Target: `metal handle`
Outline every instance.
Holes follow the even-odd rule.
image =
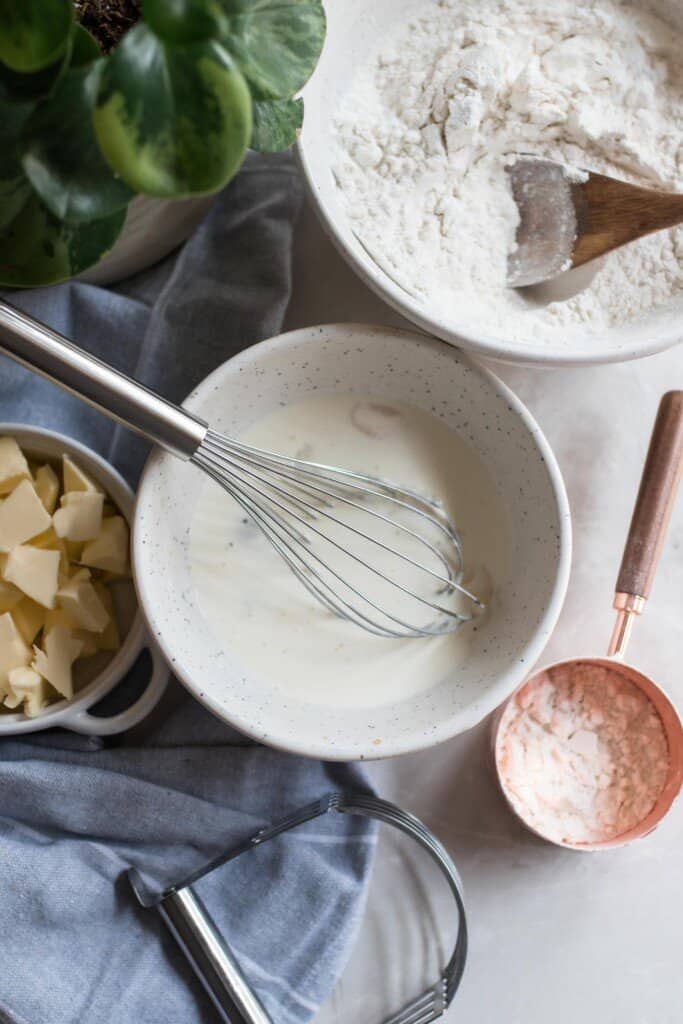
[[[417,841],[430,855],[446,877],[458,911],[457,938],[453,952],[436,983],[406,1005],[384,1024],[429,1024],[441,1016],[453,999],[461,981],[467,956],[468,932],[461,883],[453,861],[445,848],[419,819],[392,804],[368,794],[334,792],[300,809],[275,825],[261,829],[189,875],[169,889],[159,894],[149,890],[135,868],[127,873],[137,899],[144,907],[157,907],[223,1016],[231,1024],[271,1024],[269,1017],[249,988],[227,946],[205,908],[193,893],[191,886],[221,866],[287,831],[332,811],[375,819],[397,828]]]
[[[683,469],[683,391],[670,391],[661,400],[654,426],[616,585],[614,606],[619,613],[609,650],[609,655],[624,656],[634,617],[642,613],[651,589]]]
[[[204,439],[208,426],[205,422],[159,396],[152,391],[88,353],[42,323],[0,300],[0,349],[13,359],[87,402],[95,408],[181,458],[190,459]]]
[[[272,1024],[271,1019],[244,977],[240,968],[205,907],[189,887],[179,890],[171,890],[157,905],[157,909],[186,956],[224,1021],[230,1024]]]

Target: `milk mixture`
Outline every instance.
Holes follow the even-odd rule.
[[[491,478],[474,452],[437,417],[408,405],[342,395],[316,396],[279,409],[250,428],[240,439],[257,447],[379,476],[439,500],[461,534],[467,586],[489,605],[486,613],[453,633],[429,639],[390,639],[374,636],[326,611],[303,587],[254,524],[228,495],[208,480],[204,485],[191,528],[192,574],[203,616],[224,649],[238,656],[250,685],[260,678],[302,701],[353,707],[379,705],[413,696],[457,675],[457,669],[480,638],[485,639],[487,619],[495,609],[496,587],[505,577],[509,542],[504,510]]]
[[[395,283],[447,321],[471,323],[512,340],[549,339],[556,343],[566,334],[589,334],[627,323],[683,294],[683,228],[660,232],[627,246],[555,283],[517,291],[506,287],[508,253],[514,248],[518,217],[504,166],[514,154],[528,153],[658,189],[683,190],[683,34],[648,11],[676,11],[676,4],[598,0],[417,0],[356,71],[351,87],[335,116],[336,144],[333,167],[343,208],[364,248]]]

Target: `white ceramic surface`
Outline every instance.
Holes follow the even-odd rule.
[[[333,325],[292,332],[250,348],[217,369],[187,400],[187,407],[227,434],[237,435],[281,403],[326,391],[405,401],[429,411],[436,407],[447,425],[462,436],[481,458],[498,488],[510,521],[512,550],[509,576],[497,592],[497,608],[475,641],[466,665],[439,686],[408,699],[371,708],[342,708],[332,703],[307,704],[285,693],[269,680],[252,677],[233,652],[223,650],[202,616],[192,584],[189,553],[189,532],[202,481],[199,469],[160,452],[152,454],[139,488],[133,539],[134,568],[141,605],[152,632],[183,682],[209,709],[255,739],[296,753],[336,760],[390,756],[434,745],[476,724],[513,691],[538,656],[556,623],[567,584],[571,542],[568,504],[555,459],[540,430],[519,401],[498,380],[443,343],[404,331],[356,325]]]
[[[375,791],[418,815],[443,839],[463,878],[470,931],[469,960],[457,998],[442,1019],[449,1024],[680,1024],[683,1001],[679,908],[683,906],[683,807],[680,802],[652,836],[628,848],[589,858],[549,846],[529,833],[507,809],[492,769],[489,719],[437,748],[364,766]],[[659,399],[666,389],[683,386],[683,349],[677,347],[644,361],[552,372],[503,365],[496,368],[541,423],[562,468],[572,508],[574,559],[567,599],[543,660],[558,660],[578,651],[605,654],[613,624],[612,600],[615,578]],[[431,865],[399,854],[387,829],[373,872],[368,903],[351,963],[315,1024],[379,1024],[435,978],[452,946],[451,906]],[[309,206],[298,222],[294,250],[293,295],[284,325],[291,330],[333,318],[408,326],[355,276],[326,237]],[[629,651],[633,662],[664,685],[679,708],[683,708],[683,631],[681,627],[683,560],[683,500],[677,502],[648,610],[637,624]]]
[[[118,651],[100,673],[78,692],[74,699],[56,701],[41,715],[31,718],[22,713],[0,714],[0,736],[38,731],[54,727],[66,728],[80,733],[103,736],[121,732],[140,722],[154,707],[165,689],[169,675],[168,668],[155,645],[150,640],[139,612],[131,609],[133,621]],[[134,496],[129,486],[115,469],[97,454],[78,442],[62,434],[15,423],[0,423],[0,436],[9,435],[15,437],[22,448],[32,455],[54,458],[66,453],[73,456],[110,496],[129,522],[133,513]],[[150,678],[141,696],[123,712],[109,717],[90,714],[89,709],[95,705],[121,681],[146,647],[150,651],[151,661]]]
[[[466,309],[448,320],[435,315],[428,306],[405,291],[383,272],[354,235],[342,206],[331,168],[334,149],[334,112],[351,85],[355,71],[388,35],[400,29],[401,20],[422,3],[428,6],[433,0],[343,0],[325,0],[328,23],[327,39],[317,70],[304,91],[306,114],[298,149],[304,175],[323,226],[342,254],[365,283],[407,319],[431,333],[468,350],[500,360],[538,365],[585,365],[640,358],[676,344],[683,338],[683,297],[629,325],[592,335],[580,334],[576,328],[551,341],[536,340],[517,342],[482,332],[467,321]],[[655,6],[661,15],[667,14],[671,6],[660,0]]]
[[[146,196],[136,196],[130,204],[123,229],[112,250],[95,265],[80,275],[78,279],[90,283],[101,285],[114,283],[151,266],[166,256],[185,241],[205,216],[214,198],[210,195],[178,200],[159,199]]]

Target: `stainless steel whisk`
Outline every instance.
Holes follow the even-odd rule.
[[[329,610],[376,635],[397,638],[434,636],[455,630],[483,609],[483,603],[463,585],[463,555],[458,532],[437,503],[379,478],[261,450],[213,431],[205,421],[173,404],[78,347],[53,330],[6,303],[0,302],[0,350],[178,457],[199,467],[237,502],[308,591]]]

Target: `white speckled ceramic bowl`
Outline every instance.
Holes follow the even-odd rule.
[[[211,711],[254,739],[297,753],[336,761],[395,755],[437,744],[476,724],[519,685],[539,655],[555,625],[567,586],[571,547],[569,509],[559,469],[545,438],[523,404],[496,378],[441,341],[391,329],[353,325],[332,325],[299,330],[254,346],[217,368],[188,399],[185,406],[227,434],[238,435],[277,406],[316,393],[353,393],[382,400],[401,400],[427,410],[441,409],[443,421],[466,440],[484,462],[497,485],[511,524],[511,567],[509,577],[497,593],[497,605],[465,665],[437,687],[412,698],[376,707],[342,708],[333,703],[308,704],[290,697],[268,679],[254,678],[234,653],[221,647],[202,616],[192,582],[189,551],[190,525],[203,482],[200,470],[159,451],[151,455],[140,485],[134,525],[133,554],[138,595],[151,630],[183,684]]]
[[[33,732],[55,727],[66,728],[79,733],[102,736],[120,733],[140,722],[155,706],[163,693],[169,678],[168,668],[157,647],[151,643],[143,620],[135,606],[134,594],[131,586],[130,597],[121,613],[130,623],[118,652],[93,675],[93,666],[86,661],[81,663],[88,672],[88,680],[72,699],[55,701],[36,717],[29,717],[20,712],[0,713],[0,736]],[[16,423],[0,423],[0,436],[14,436],[24,451],[35,458],[58,459],[65,453],[71,455],[102,487],[130,523],[134,505],[134,495],[127,483],[111,465],[89,448],[61,433]],[[90,714],[90,709],[119,684],[146,648],[151,656],[149,680],[143,692],[133,704],[118,714],[106,716]]]
[[[408,320],[436,336],[477,354],[509,362],[556,366],[585,365],[622,361],[647,356],[682,341],[683,297],[628,325],[589,335],[574,327],[550,340],[512,341],[505,337],[484,332],[467,317],[466,304],[447,319],[393,281],[373,259],[355,235],[340,201],[339,191],[332,173],[334,145],[334,113],[352,85],[355,72],[375,51],[380,42],[400,30],[400,23],[420,8],[419,0],[325,0],[328,28],[325,46],[316,71],[304,91],[306,115],[297,150],[310,194],[323,226],[345,259],[366,284]],[[640,5],[654,8],[660,16],[683,28],[683,13],[674,0],[650,0]],[[426,8],[434,0],[421,0]],[[561,298],[559,290],[553,297]]]

